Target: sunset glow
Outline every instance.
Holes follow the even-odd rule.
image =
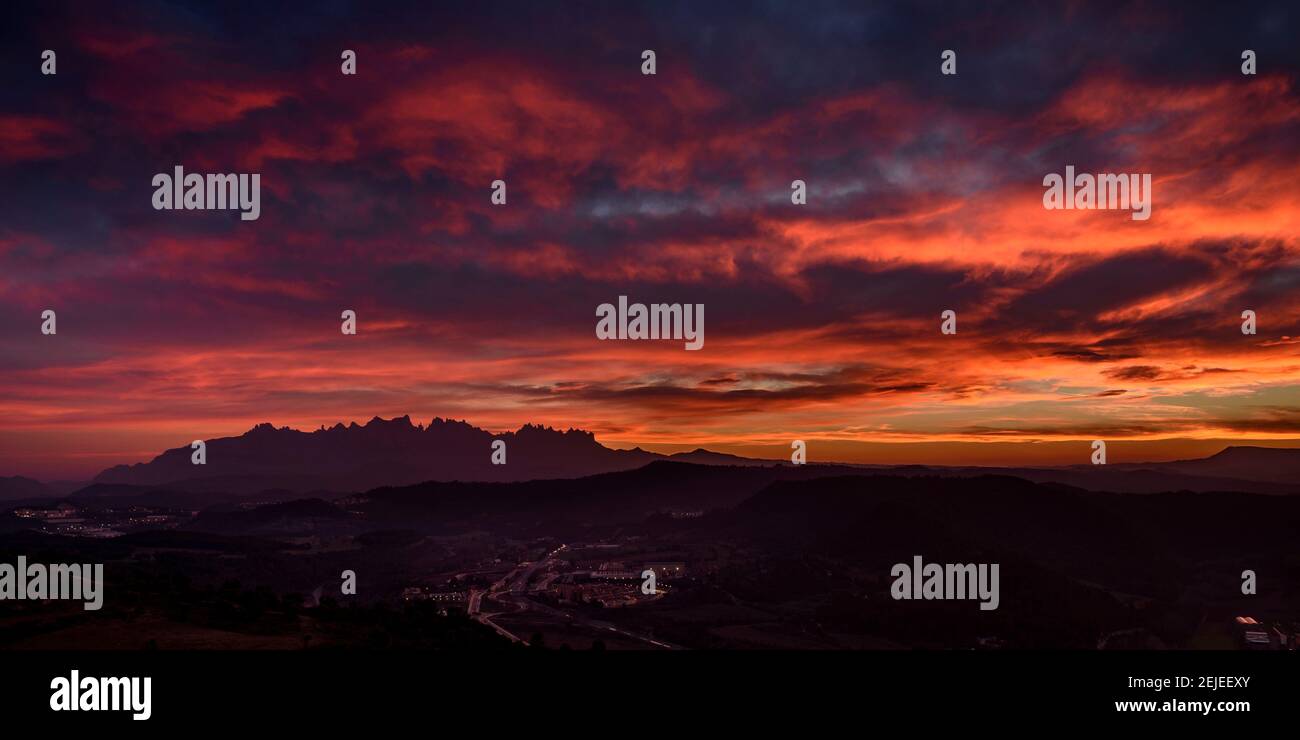
[[[259,422],[305,429],[378,417],[461,418],[494,432],[533,423],[588,429],[606,446],[788,456],[790,439],[809,439],[809,459],[932,464],[1087,463],[1089,440],[1109,440],[1114,462],[1195,457],[1235,443],[1300,446],[1300,103],[1294,69],[1264,62],[1255,77],[1239,74],[1239,48],[1224,44],[1221,58],[1173,45],[1160,28],[1178,28],[1178,19],[1127,18],[1117,29],[1081,12],[1068,40],[1037,35],[1033,14],[1006,28],[970,23],[926,47],[902,49],[872,28],[817,29],[779,11],[741,25],[683,25],[615,3],[576,27],[523,10],[506,25],[466,7],[423,27],[317,17],[286,38],[274,18],[113,11],[22,29],[59,53],[58,77],[34,75],[31,48],[8,49],[0,134],[0,474],[76,479],[203,438],[241,434]],[[596,306],[619,299],[705,304],[707,341],[699,352],[677,342],[603,342],[595,339]],[[261,215],[152,210],[150,177],[178,165],[200,172],[261,172]],[[1135,222],[1126,211],[1044,210],[1042,177],[1073,165],[1086,172],[1152,173],[1152,217]],[[939,77],[939,50],[962,48],[961,74]],[[339,49],[357,49],[359,75],[339,75]],[[637,72],[642,48],[660,55],[655,77]],[[492,206],[490,182],[509,182],[508,206]],[[39,333],[42,310],[58,311],[57,336]],[[791,180],[808,182],[808,205],[791,205]],[[342,310],[357,311],[358,334],[340,335]],[[958,334],[940,334],[940,312],[957,311]],[[1242,335],[1242,311],[1258,313],[1258,334]],[[761,64],[745,53],[748,44],[766,45]]]

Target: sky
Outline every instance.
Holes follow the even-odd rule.
[[[531,423],[588,429],[607,445],[788,455],[792,439],[808,440],[808,461],[1086,464],[1093,438],[1112,442],[1111,461],[1194,457],[1243,442],[1300,447],[1300,10],[1292,3],[657,2],[314,3],[292,11],[262,3],[17,3],[0,25],[0,473],[72,480],[202,438],[240,434],[260,422],[303,429],[391,416],[459,418],[496,432]],[[260,173],[261,217],[247,222],[234,210],[154,210],[152,177],[180,165],[192,173]],[[1043,178],[1070,165],[1085,173],[1150,173],[1154,205],[1144,222],[1124,210],[1045,210]],[[596,339],[597,305],[628,301],[705,305],[705,345]],[[40,74],[42,50],[56,51],[57,75]],[[357,312],[357,335],[340,332],[342,310]],[[1257,75],[1241,74],[1243,49],[1257,52]],[[940,74],[943,50],[956,51],[957,75]],[[341,74],[342,50],[356,51],[357,75]],[[942,311],[956,311],[957,334],[940,333]],[[41,334],[43,310],[56,310],[57,334]],[[807,204],[791,203],[792,180],[806,181]],[[1257,334],[1242,334],[1242,311],[1256,311]],[[507,182],[506,205],[490,202],[495,179]],[[656,52],[656,75],[641,74],[645,49]]]

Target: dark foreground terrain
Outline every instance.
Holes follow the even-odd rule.
[[[711,466],[659,461],[638,469],[573,479],[507,483],[426,483],[346,495],[267,491],[250,498],[101,483],[65,497],[20,502],[0,517],[0,561],[104,563],[107,583],[102,611],[84,611],[79,602],[7,601],[0,615],[0,647],[8,649],[89,648],[508,648],[513,644],[581,649],[768,648],[846,649],[933,648],[1235,648],[1249,645],[1238,617],[1251,616],[1285,648],[1300,613],[1300,497],[1237,492],[1108,493],[999,475],[905,474],[829,466]],[[981,611],[976,600],[901,601],[891,598],[891,566],[918,557],[938,563],[999,563],[1001,599],[997,610]],[[1256,572],[1257,594],[1242,594],[1242,572]],[[656,572],[655,594],[641,592],[645,569]],[[345,570],[355,574],[355,593],[345,593]]]

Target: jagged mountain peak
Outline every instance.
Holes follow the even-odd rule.
[[[292,490],[358,490],[432,480],[499,481],[575,477],[632,468],[662,456],[649,452],[629,453],[603,447],[591,432],[572,428],[562,431],[540,424],[525,424],[516,431],[495,435],[466,421],[435,417],[427,427],[414,424],[408,414],[387,419],[376,415],[363,425],[353,421],[304,432],[262,421],[240,436],[206,440],[206,464],[194,465],[189,445],[166,450],[149,462],[112,467],[95,477],[95,483],[158,485],[203,479],[220,488],[222,479],[244,489],[257,486],[282,487]],[[505,438],[508,448],[507,465],[493,465],[491,441]]]

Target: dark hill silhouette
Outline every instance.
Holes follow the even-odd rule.
[[[1078,579],[1137,594],[1157,594],[1168,590],[1169,582],[1198,578],[1200,563],[1280,563],[1294,554],[1294,533],[1300,530],[1300,497],[1223,493],[1171,493],[1140,496],[1088,491],[1000,476],[961,478],[855,475],[775,482],[730,511],[718,511],[692,524],[719,540],[750,541],[766,552],[820,553],[880,571],[919,554],[933,560],[965,563],[984,556],[1023,559]],[[1232,584],[1233,572],[1224,581]]]
[[[639,467],[664,456],[641,450],[616,450],[601,446],[590,432],[573,429],[564,431],[528,424],[518,430],[495,435],[462,421],[435,419],[427,426],[413,424],[407,415],[386,421],[376,417],[363,426],[355,423],[307,432],[261,423],[241,436],[206,440],[206,465],[192,465],[190,447],[169,449],[148,463],[110,468],[95,477],[94,484],[166,485],[189,491],[239,493],[275,488],[297,491],[362,491],[381,486],[411,484],[431,480],[514,481],[574,477]],[[491,465],[492,442],[498,438],[506,443],[507,465]]]
[[[370,526],[425,526],[439,530],[460,531],[478,528],[561,534],[586,526],[639,521],[658,512],[698,512],[734,506],[776,480],[800,480],[852,472],[851,468],[836,466],[710,466],[661,460],[637,469],[573,479],[540,480],[514,483],[428,482],[411,486],[378,488],[360,496],[352,508],[362,514]]]
[[[590,432],[574,429],[564,431],[528,424],[515,431],[496,435],[462,421],[435,419],[427,425],[413,424],[408,415],[387,420],[376,417],[364,425],[354,423],[306,432],[263,423],[240,436],[207,440],[206,466],[192,465],[190,447],[171,448],[145,464],[115,466],[99,474],[92,483],[166,488],[190,494],[249,494],[275,489],[302,494],[357,492],[385,486],[405,486],[431,481],[508,482],[567,479],[635,469],[662,460],[718,466],[791,467],[786,460],[759,460],[700,449],[668,456],[640,449],[621,450],[604,447]],[[965,477],[994,474],[1096,490],[1134,493],[1232,491],[1273,494],[1300,494],[1300,449],[1232,447],[1206,459],[1169,462],[1037,467],[859,466],[846,467],[902,475]],[[498,438],[506,443],[507,465],[491,465],[492,442]],[[31,491],[30,482],[13,484],[16,490]]]
[[[4,477],[0,476],[0,501],[38,499],[56,496],[57,494],[54,490],[39,481],[21,476]]]
[[[1300,450],[1243,446],[1233,446],[1207,458],[1170,462],[1160,466],[1161,470],[1189,475],[1271,482],[1293,485],[1300,481]]]
[[[667,458],[672,461],[708,465],[753,466],[768,466],[776,464],[788,464],[784,460],[775,460],[747,458],[731,454],[714,452],[703,448],[698,448],[689,452],[675,453]]]

